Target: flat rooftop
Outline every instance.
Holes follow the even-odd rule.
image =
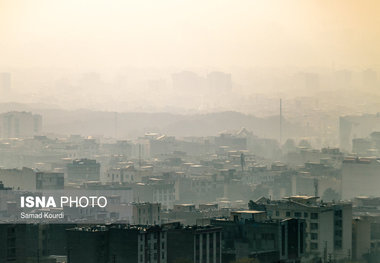
[[[234,213],[249,214],[255,214],[266,213],[265,211],[249,210],[241,210],[239,211],[233,211],[230,213]]]

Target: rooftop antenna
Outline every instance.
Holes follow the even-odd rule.
[[[282,144],[282,100],[280,97],[280,141],[279,139],[280,143],[280,148]]]
[[[139,168],[141,168],[142,164],[142,146],[140,142],[139,144]]]

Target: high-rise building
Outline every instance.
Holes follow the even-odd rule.
[[[11,73],[5,72],[1,72],[0,75],[0,97],[4,96],[5,97],[10,94],[11,90]]]
[[[376,86],[377,84],[377,72],[374,70],[370,68],[365,70],[362,73],[362,83],[364,87],[372,88]]]
[[[25,138],[32,137],[41,133],[42,129],[42,116],[33,114],[29,112],[10,112],[6,113],[0,114],[0,138]]]
[[[183,71],[178,73],[172,74],[172,80],[174,89],[185,93],[192,93],[202,91],[203,88],[204,90],[205,84],[206,82],[204,78],[200,76],[193,72],[187,71]]]
[[[344,151],[351,152],[352,148],[352,140],[355,138],[366,138],[370,136],[372,132],[380,131],[380,113],[375,114],[366,114],[358,116],[343,116],[339,118],[339,132],[340,148]]]
[[[231,91],[232,87],[232,83],[231,74],[227,74],[222,72],[212,72],[207,75],[208,87],[211,92],[226,92]]]

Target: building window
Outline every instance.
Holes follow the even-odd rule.
[[[318,219],[318,213],[311,213],[311,219]]]
[[[338,217],[342,217],[342,210],[336,210],[334,213],[334,215]]]
[[[317,250],[318,248],[318,243],[316,243],[312,242],[311,244],[310,242],[310,249],[313,250]]]
[[[304,231],[305,229],[304,224],[302,221],[300,224],[299,235],[300,233],[300,241],[299,239],[300,247],[300,252],[301,254],[304,253],[304,235],[305,237]]]
[[[288,210],[286,213],[286,217],[290,217],[290,212]]]
[[[311,240],[317,240],[318,238],[318,234],[316,233],[311,233]]]
[[[335,249],[341,249],[342,247],[342,241],[341,240],[337,240],[336,242],[335,240]]]
[[[279,216],[279,211],[276,211],[275,214],[277,216]]]
[[[304,218],[308,218],[308,213],[306,211],[304,214]]]
[[[296,217],[301,217],[301,213],[299,212],[295,212],[294,215]]]
[[[335,226],[338,227],[342,227],[342,220],[336,220],[335,222]]]
[[[318,223],[311,223],[310,225],[310,229],[313,230],[317,230],[318,228]]]

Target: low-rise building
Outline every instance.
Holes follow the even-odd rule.
[[[101,263],[118,262],[167,263],[167,239],[166,232],[160,226],[141,226],[119,225],[104,225],[100,226],[78,227],[67,230],[67,249],[68,261],[72,263]]]
[[[100,163],[96,162],[96,160],[84,159],[78,159],[76,160],[75,160],[71,163],[67,164],[66,169],[67,167],[67,176],[68,180],[73,181],[98,181],[100,178]]]
[[[64,189],[64,173],[50,172],[37,172],[36,175],[36,189],[39,190],[53,190]]]

